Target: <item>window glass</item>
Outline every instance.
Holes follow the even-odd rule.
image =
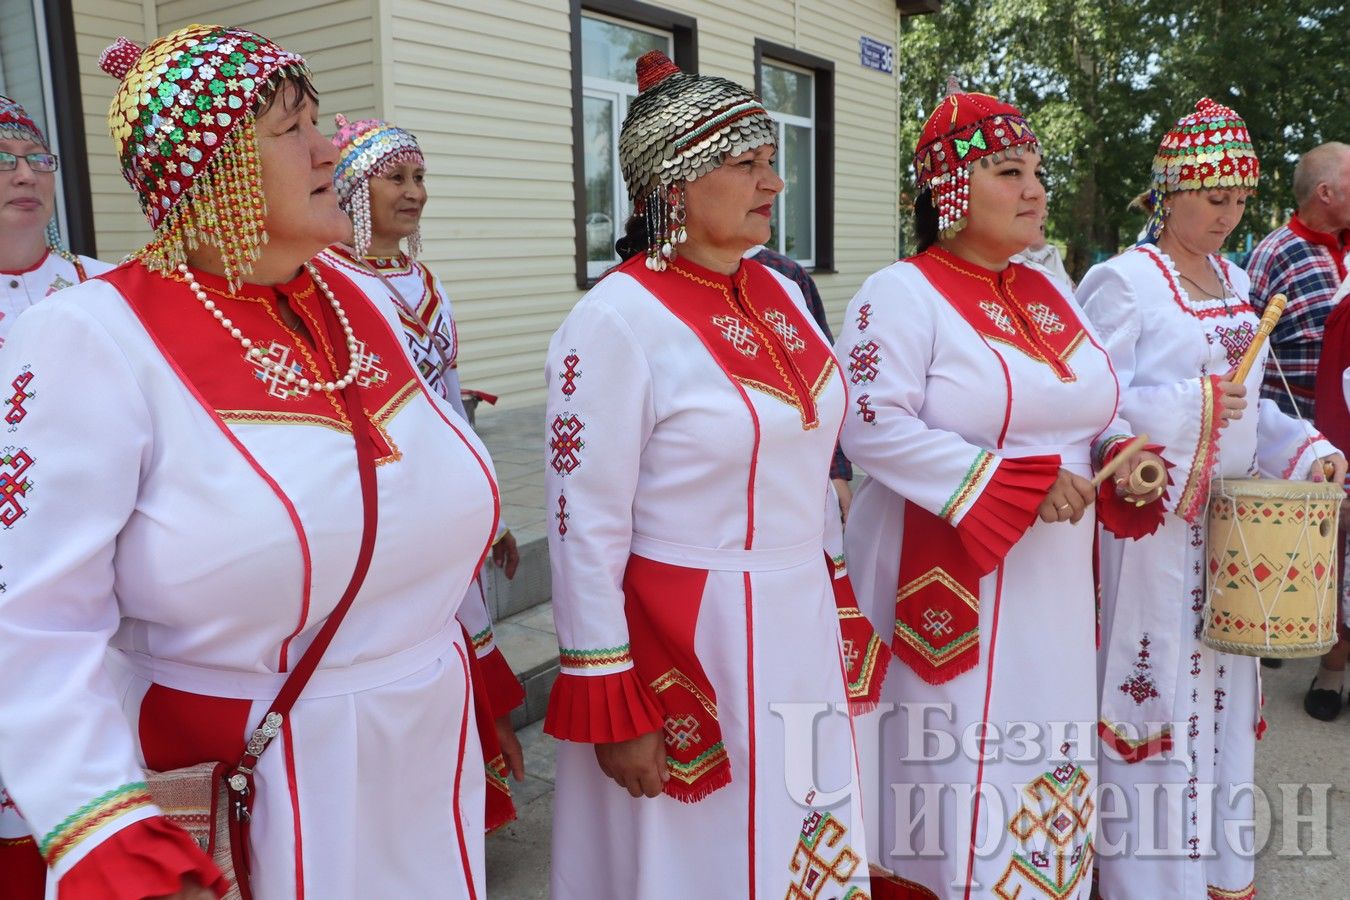
[[[614,255],[614,242],[616,238],[616,172],[614,164],[615,120],[614,112],[616,104],[614,99],[586,95],[584,99],[584,128],[586,217],[585,222],[587,261],[609,261]]]
[[[784,182],[784,188],[775,205],[772,223],[771,247],[805,265],[813,265],[815,261],[815,163],[814,74],[765,60],[761,62],[760,80],[765,105],[776,124],[778,143],[776,167]]]
[[[812,116],[812,75],[788,69],[766,62],[762,64],[761,81],[763,92],[763,101],[768,109],[786,114],[808,118]]]

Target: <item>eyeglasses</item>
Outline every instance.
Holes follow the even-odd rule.
[[[0,172],[12,171],[17,168],[18,159],[22,158],[26,160],[28,165],[34,172],[45,173],[51,173],[57,171],[59,161],[56,155],[48,153],[33,153],[20,157],[11,153],[0,151]]]

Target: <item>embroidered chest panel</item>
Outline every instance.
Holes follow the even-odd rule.
[[[246,355],[242,347],[203,308],[184,284],[152,274],[140,266],[125,266],[105,276],[120,292],[149,332],[197,394],[229,424],[265,423],[315,425],[351,435],[352,424],[339,397],[285,380]],[[381,464],[402,457],[385,426],[420,389],[410,365],[380,312],[337,270],[316,264],[345,311],[356,339],[360,364],[356,380]],[[340,334],[326,309],[328,301],[312,284],[297,291],[290,299],[310,338],[291,328],[280,318],[274,298],[250,295],[248,286],[239,294],[225,294],[202,284],[235,324],[269,358],[311,381],[329,381],[346,371],[345,351],[341,362],[335,352],[333,336]]]
[[[974,267],[949,253],[935,248],[910,259],[969,325],[985,339],[1009,347],[1050,368],[1062,382],[1072,382],[1078,378],[1068,362],[1087,335],[1079,317],[1061,293],[1040,273],[1020,265],[1012,265],[999,277]]]
[[[1228,318],[1247,313],[1256,318],[1255,311],[1244,298],[1238,296],[1232,285],[1228,263],[1219,258],[1216,267],[1228,297],[1192,297],[1183,290],[1179,273],[1168,256],[1149,244],[1140,244],[1132,252],[1141,253],[1148,257],[1166,282],[1174,304],[1185,315],[1198,319]]]
[[[620,268],[653,293],[667,309],[693,330],[729,377],[745,387],[773,397],[797,410],[805,431],[819,426],[816,402],[834,373],[836,361],[828,345],[817,335],[811,322],[764,266],[750,261],[744,262],[732,280],[702,275],[678,264],[661,273],[650,272],[637,257]]]

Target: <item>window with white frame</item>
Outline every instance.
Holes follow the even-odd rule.
[[[631,211],[618,159],[618,135],[630,103],[637,96],[636,60],[645,53],[657,49],[674,56],[672,33],[626,21],[586,12],[581,15],[582,106],[586,268],[588,278],[596,278],[619,261],[614,246]]]
[[[784,182],[784,189],[777,199],[772,218],[772,234],[769,246],[809,268],[816,264],[816,143],[815,74],[810,70],[775,61],[763,59],[759,68],[763,102],[777,126],[778,149],[775,164]]]

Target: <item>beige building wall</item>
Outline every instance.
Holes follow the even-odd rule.
[[[149,35],[227,15],[231,22],[255,30],[308,57],[320,92],[326,129],[332,113],[386,118],[416,133],[428,159],[430,200],[424,215],[425,260],[448,286],[459,327],[463,383],[501,395],[503,407],[543,401],[542,370],[548,339],[581,294],[575,282],[571,24],[569,0],[259,0],[231,5],[215,0],[74,0],[79,43],[100,255],[110,258],[141,245],[147,235],[134,200],[118,174],[103,119],[114,84],[96,68],[97,53],[118,33]],[[697,18],[699,70],[753,86],[755,38],[835,61],[835,273],[815,276],[836,328],[848,300],[867,275],[896,257],[896,80],[858,64],[858,39],[863,34],[894,45],[898,13],[894,0],[746,0],[733,6],[718,0],[661,0],[654,5]]]

